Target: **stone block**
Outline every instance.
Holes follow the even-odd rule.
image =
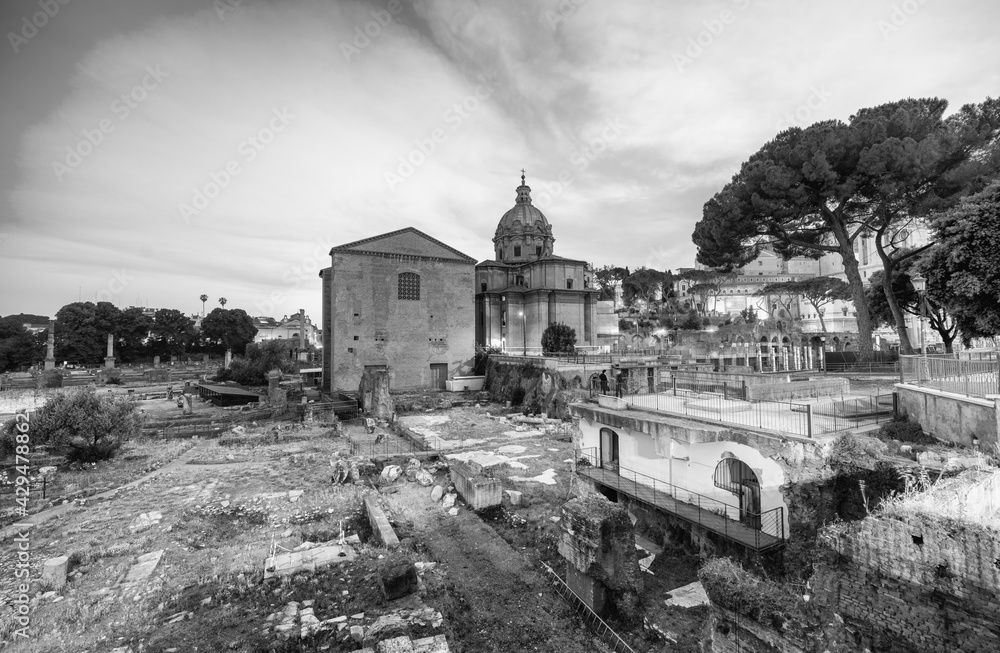
[[[60,556],[48,559],[44,562],[42,572],[42,579],[43,583],[56,589],[63,587],[66,583],[69,557],[65,556]]]
[[[414,650],[410,638],[406,636],[401,636],[395,638],[384,640],[378,643],[376,649],[376,653],[413,653]]]
[[[450,650],[448,646],[447,641],[444,635],[435,635],[437,636],[423,638],[412,641],[413,653],[449,653]]]
[[[136,563],[129,571],[123,582],[126,583],[140,582],[148,578],[156,568],[165,550],[158,550],[143,555],[139,557]]]
[[[392,600],[406,596],[416,591],[418,584],[418,577],[416,569],[412,563],[402,563],[383,570],[380,574],[380,585],[386,600]]]
[[[364,501],[369,520],[376,538],[380,543],[388,548],[395,548],[399,546],[399,541],[383,510],[379,505],[377,500],[373,495],[369,494],[364,497]]]
[[[567,584],[574,593],[579,597],[598,615],[604,615],[606,607],[606,588],[601,582],[580,571],[571,563],[567,561]]]
[[[511,490],[507,490],[508,497],[510,502],[511,506],[517,506],[521,505],[522,499],[522,492],[518,491]]]
[[[500,505],[502,501],[502,486],[498,480],[476,474],[468,464],[457,462],[452,462],[450,468],[451,479],[457,491],[473,510],[479,510],[493,506]]]

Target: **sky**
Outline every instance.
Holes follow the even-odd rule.
[[[942,97],[952,110],[1000,94],[1000,4],[992,0],[842,0],[836,3],[795,0],[513,0],[501,2],[466,0],[6,0],[0,7],[0,98],[0,315],[25,312],[52,316],[66,303],[83,300],[181,310],[191,314],[220,304],[278,318],[302,309],[321,323],[319,270],[329,265],[330,247],[412,226],[480,261],[492,257],[495,225],[514,202],[523,167],[534,202],[552,223],[556,255],[607,265],[672,269],[694,265],[692,232],[704,205],[764,143],[788,126],[849,117],[858,109],[910,97]]]

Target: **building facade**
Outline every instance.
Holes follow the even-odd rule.
[[[253,341],[258,343],[272,339],[296,340],[307,345],[319,345],[319,335],[309,316],[305,315],[303,310],[290,316],[286,315],[280,321],[268,316],[258,316],[253,318],[254,325],[258,330]]]
[[[530,190],[522,174],[515,205],[500,220],[493,239],[495,258],[475,265],[475,342],[482,346],[499,347],[509,353],[541,354],[541,337],[547,327],[556,323],[566,324],[575,330],[578,348],[594,349],[603,345],[598,336],[608,321],[599,317],[599,291],[593,282],[593,272],[587,262],[554,255],[552,227],[541,211],[532,205]]]
[[[321,271],[323,299],[323,388],[327,390],[356,391],[365,368],[388,369],[392,389],[444,388],[446,380],[458,375],[471,374],[474,354],[473,284],[476,260],[414,228],[407,228],[331,248],[331,266]]]

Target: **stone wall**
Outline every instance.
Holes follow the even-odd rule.
[[[470,507],[474,510],[479,510],[493,506],[500,505],[502,501],[502,486],[499,480],[486,477],[477,473],[467,464],[455,461],[450,461],[450,477],[458,492]]]
[[[904,384],[896,384],[896,389],[900,414],[920,424],[923,430],[939,439],[971,447],[973,437],[978,438],[981,446],[989,446],[998,442],[997,421],[997,412],[992,399],[982,399]]]
[[[788,383],[779,384],[748,386],[747,398],[753,400],[787,401],[804,398],[835,397],[841,397],[850,391],[850,380],[837,378],[827,378],[825,379],[813,379],[806,381],[792,381]]]
[[[812,581],[818,605],[828,605],[846,619],[887,639],[899,639],[908,643],[914,651],[939,652],[1000,651],[1000,537],[979,527],[915,517],[905,521],[883,517],[870,517],[860,522],[825,529],[821,535],[823,543],[838,553],[847,562],[837,565],[820,565]]]

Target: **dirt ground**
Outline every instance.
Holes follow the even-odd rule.
[[[363,614],[363,624],[410,604],[384,601],[377,583],[378,572],[394,558],[368,541],[371,530],[362,514],[362,492],[374,492],[370,485],[331,486],[331,459],[348,456],[351,438],[363,435],[358,422],[335,432],[327,425],[304,428],[285,424],[276,437],[271,424],[250,429],[245,441],[200,440],[188,454],[190,461],[103,500],[74,507],[60,518],[41,524],[31,533],[31,641],[16,648],[31,653],[68,650],[105,653],[118,646],[131,646],[133,652],[354,650],[360,646],[333,635],[285,641],[278,638],[268,617],[291,601],[313,600],[317,618]],[[498,405],[483,405],[420,413],[443,440],[459,443],[457,448],[507,456],[511,463],[493,472],[505,488],[524,492],[524,505],[474,514],[460,503],[457,517],[430,500],[430,488],[400,479],[382,497],[409,560],[439,563],[436,569],[421,576],[422,590],[405,601],[442,612],[441,629],[414,627],[413,636],[445,633],[453,652],[534,651],[568,652],[605,650],[556,592],[539,565],[543,560],[562,573],[566,568],[556,552],[557,525],[550,520],[579,488],[571,467],[571,432],[558,424],[520,426],[497,418]],[[682,555],[658,557],[646,582],[648,613],[664,630],[676,634],[680,647],[671,647],[638,633],[624,633],[640,651],[687,650],[687,640],[704,618],[704,609],[665,608],[662,602],[668,591],[692,581],[695,565]],[[362,538],[355,560],[280,580],[262,581],[263,561],[275,545],[289,550],[303,543],[336,539],[342,527]],[[70,555],[69,584],[51,595],[39,581],[43,561],[58,555]],[[140,555],[163,549],[164,555],[149,581],[133,586],[121,581]],[[102,469],[102,479],[133,468],[143,455],[160,459],[168,447],[147,451],[129,450],[128,455]],[[0,592],[8,605],[17,593],[12,574],[0,577]],[[10,608],[0,605],[0,640],[11,640]],[[148,528],[134,529],[136,517],[155,510],[162,520]],[[14,568],[16,550],[5,543],[0,552],[0,568]],[[438,471],[434,482],[448,484],[447,471]],[[289,490],[304,490],[294,503],[288,497]]]

